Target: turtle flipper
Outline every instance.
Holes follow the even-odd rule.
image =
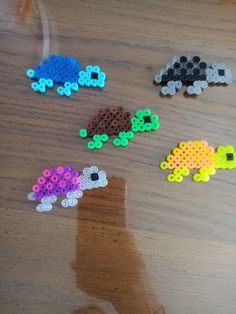
[[[78,92],[79,88],[79,85],[76,83],[65,82],[64,85],[65,86],[59,86],[57,89],[57,93],[62,96],[67,96],[67,97],[71,96],[73,92]]]
[[[170,174],[166,177],[167,181],[171,182],[175,182],[179,183],[183,181],[183,177],[186,176],[188,176],[190,174],[190,170],[187,168],[183,168],[179,169],[174,169],[171,174]]]
[[[210,180],[210,176],[214,175],[216,172],[215,168],[211,167],[210,168],[202,167],[200,168],[199,168],[198,172],[193,175],[192,177],[193,181],[198,182],[208,182]]]
[[[112,142],[114,146],[122,146],[124,147],[128,145],[129,144],[129,140],[133,138],[134,137],[134,133],[133,131],[129,131],[127,132],[119,132],[118,137],[114,138]]]

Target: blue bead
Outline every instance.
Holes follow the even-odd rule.
[[[30,78],[33,78],[34,77],[35,71],[33,69],[29,69],[26,71],[26,75]]]
[[[54,85],[52,80],[51,79],[47,79],[46,82],[45,82],[47,87],[52,88],[53,86]]]
[[[45,93],[46,92],[46,88],[45,85],[39,85],[38,90],[40,91],[38,92]]]
[[[57,91],[59,95],[63,96],[64,94],[64,88],[60,86],[60,87],[57,88]]]
[[[31,87],[34,91],[38,91],[39,89],[39,84],[37,82],[33,82],[31,85]]]
[[[64,94],[67,96],[71,96],[71,89],[69,88],[65,88],[64,90]]]
[[[75,92],[76,92],[80,89],[79,88],[77,83],[72,83],[71,85],[71,89]]]

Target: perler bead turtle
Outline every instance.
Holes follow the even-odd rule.
[[[82,198],[84,190],[107,186],[108,182],[107,179],[106,172],[98,169],[98,167],[94,166],[88,168],[84,168],[82,172],[75,170],[69,166],[60,166],[44,170],[42,174],[37,180],[36,184],[32,187],[32,191],[28,195],[28,199],[31,201],[39,200],[41,203],[36,206],[36,211],[41,212],[48,211],[52,210],[53,205],[51,205],[57,201],[57,197],[62,195],[66,195],[66,198],[61,201],[61,205],[66,208],[67,207],[72,207],[76,206],[78,202],[77,199]]]
[[[172,170],[172,173],[167,176],[167,180],[170,182],[183,182],[183,177],[189,175],[191,169],[198,169],[198,172],[193,175],[193,180],[197,182],[205,182],[209,181],[210,177],[216,173],[216,169],[231,169],[236,168],[236,153],[233,146],[219,146],[216,150],[211,146],[209,146],[207,141],[203,140],[180,142],[177,147],[173,149],[172,153],[167,156],[166,161],[161,162],[160,167],[163,170],[167,169]]]
[[[34,69],[29,69],[25,72],[29,78],[37,80],[31,84],[32,89],[36,92],[45,93],[47,88],[53,88],[54,84],[60,84],[64,85],[57,88],[57,93],[62,96],[71,96],[72,92],[76,92],[79,90],[79,86],[84,87],[97,87],[102,88],[105,86],[105,82],[106,76],[104,72],[101,72],[100,67],[96,65],[94,66],[90,65],[86,66],[85,70],[81,70],[81,65],[77,63],[77,59],[72,57],[52,55],[40,63],[42,64],[37,64]]]
[[[97,114],[91,119],[87,125],[86,129],[79,129],[79,136],[83,138],[89,137],[93,139],[87,143],[88,149],[100,149],[103,147],[104,143],[108,141],[109,136],[116,136],[112,142],[114,146],[122,146],[124,147],[128,145],[130,139],[134,137],[135,133],[140,132],[155,130],[159,128],[158,116],[152,113],[150,109],[145,109],[136,111],[135,116],[131,118],[131,112],[125,112],[124,107],[120,106],[112,107],[97,110]]]
[[[167,64],[166,67],[161,69],[159,73],[154,76],[154,83],[164,85],[159,92],[163,95],[169,95],[173,96],[183,85],[187,85],[187,94],[192,95],[197,95],[201,94],[202,90],[208,87],[208,84],[229,84],[232,82],[232,78],[230,70],[222,63],[214,63],[208,67],[206,63],[201,61],[199,56],[190,57],[183,56],[179,57],[174,57],[171,63]]]

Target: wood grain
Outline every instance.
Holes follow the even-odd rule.
[[[230,144],[236,146],[236,133],[235,82],[227,87],[210,87],[196,98],[185,98],[181,89],[174,98],[160,98],[159,89],[152,84],[153,75],[175,55],[199,55],[209,63],[216,61],[225,62],[235,76],[236,70],[236,1],[145,0],[128,1],[102,0],[71,1],[52,0],[43,2],[49,19],[50,33],[50,52],[78,57],[81,65],[98,64],[107,74],[107,84],[103,91],[82,89],[70,99],[58,97],[53,91],[45,95],[34,94],[30,88],[30,82],[24,75],[25,70],[39,61],[42,51],[42,25],[35,2],[31,7],[28,17],[20,19],[15,1],[3,0],[0,8],[1,116],[1,193],[0,313],[8,314],[19,313],[95,314],[105,313],[138,314],[163,313],[162,303],[167,314],[234,314],[236,306],[236,220],[235,171],[220,171],[206,184],[197,184],[186,178],[182,184],[170,184],[165,181],[166,172],[160,171],[157,165],[179,141],[187,139],[207,139],[214,147]],[[59,204],[50,214],[37,214],[26,197],[35,180],[44,168],[61,164],[69,164],[78,169],[95,164],[106,170],[110,178],[110,185],[105,189],[87,192],[76,209],[62,209]],[[157,132],[138,134],[127,148],[116,149],[109,143],[99,152],[88,151],[83,140],[76,137],[77,129],[83,127],[97,108],[120,104],[132,113],[139,108],[148,107],[159,115],[161,127]]]

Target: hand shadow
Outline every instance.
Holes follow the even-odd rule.
[[[119,314],[165,314],[164,308],[160,305],[149,284],[144,264],[141,257],[137,251],[132,233],[127,228],[126,223],[125,200],[125,180],[122,178],[111,177],[106,188],[85,192],[84,197],[82,198],[78,207],[79,211],[79,215],[76,241],[76,259],[72,263],[72,267],[76,274],[76,281],[77,287],[90,296],[105,300],[111,303]],[[86,308],[81,308],[74,312],[74,314],[102,314],[105,312],[93,305]]]

